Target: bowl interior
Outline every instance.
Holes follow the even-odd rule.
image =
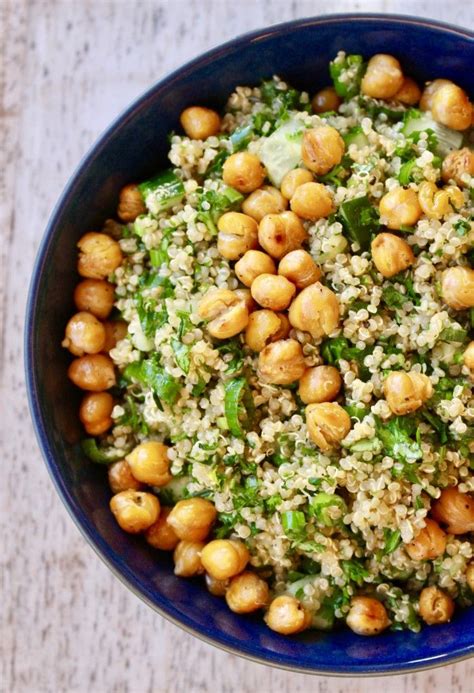
[[[104,469],[85,461],[78,445],[81,435],[77,419],[79,393],[69,384],[66,374],[68,355],[60,346],[65,324],[73,311],[72,294],[79,277],[75,274],[76,240],[87,230],[100,228],[104,219],[115,214],[118,190],[124,183],[142,179],[166,164],[167,134],[178,127],[178,115],[185,106],[195,103],[221,108],[235,85],[256,85],[261,79],[277,73],[296,86],[312,93],[329,83],[328,62],[340,49],[369,56],[379,51],[398,55],[406,72],[421,81],[439,77],[450,78],[474,94],[474,49],[472,33],[406,18],[355,15],[303,20],[248,35],[210,52],[161,81],[133,105],[104,134],[73,176],[52,217],[38,257],[32,282],[26,328],[27,380],[32,412],[42,450],[55,483],[71,515],[105,561],[132,590],[172,620],[213,643],[264,662],[303,671],[347,674],[388,673],[444,663],[467,655],[474,650],[474,609],[458,614],[452,624],[425,629],[422,633],[388,633],[373,639],[361,639],[345,629],[331,633],[308,632],[288,639],[268,630],[260,617],[240,617],[229,611],[223,601],[207,593],[201,581],[174,578],[169,557],[151,550],[142,540],[123,534],[108,509],[109,493]]]

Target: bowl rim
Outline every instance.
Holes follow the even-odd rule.
[[[388,663],[356,666],[351,664],[339,671],[330,666],[308,667],[283,663],[277,654],[264,658],[225,643],[216,636],[207,635],[174,614],[171,601],[165,600],[162,605],[157,605],[143,588],[138,587],[134,574],[125,563],[120,564],[110,554],[110,547],[81,509],[77,509],[59,468],[46,431],[45,420],[39,399],[34,350],[35,346],[34,329],[38,319],[37,304],[39,299],[38,289],[47,256],[64,208],[75,193],[76,185],[82,171],[102,152],[112,134],[120,127],[126,123],[157,89],[171,87],[174,82],[196,68],[239,50],[246,45],[258,42],[273,36],[296,31],[304,27],[363,21],[418,26],[474,40],[474,32],[452,24],[410,15],[373,13],[337,13],[326,15],[300,18],[246,32],[208,50],[164,75],[126,106],[99,135],[76,166],[66,183],[50,215],[36,254],[27,296],[24,332],[24,363],[27,398],[35,435],[44,461],[54,486],[72,520],[89,545],[123,585],[161,616],[188,633],[219,649],[257,663],[296,673],[341,677],[353,677],[384,676],[419,672],[466,660],[474,654],[474,645],[451,650],[446,654],[409,660],[402,665]]]

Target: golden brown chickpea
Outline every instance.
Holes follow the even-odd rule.
[[[371,244],[372,258],[377,269],[384,277],[389,278],[403,271],[415,263],[415,257],[411,248],[405,240],[391,233],[380,233],[374,239]]]
[[[417,84],[412,78],[408,77],[404,77],[401,87],[399,89],[393,97],[393,99],[400,102],[404,104],[412,106],[417,105],[421,97],[421,90]]]
[[[169,471],[170,463],[168,456],[168,447],[162,443],[157,441],[146,441],[135,447],[129,455],[125,458],[130,466],[133,476],[138,480],[149,485],[161,487],[172,481],[172,476]]]
[[[293,339],[287,339],[285,340],[279,340],[268,345],[260,352],[258,362],[258,371],[261,378],[268,383],[285,385],[297,381],[303,374],[306,368],[302,348],[299,342]]]
[[[258,234],[258,240],[263,249],[271,256],[277,259],[281,259],[286,254],[292,250],[300,247],[307,238],[307,233],[299,217],[293,211],[288,211],[277,215],[268,215],[263,218],[259,225]]]
[[[273,599],[264,618],[269,628],[276,632],[287,635],[294,634],[301,632],[308,628],[311,624],[311,615],[304,607],[299,600],[294,597],[286,595],[282,595]]]
[[[456,487],[451,487],[443,490],[439,498],[433,503],[431,511],[432,516],[439,522],[445,525],[448,533],[456,535],[474,531],[474,500],[470,495],[460,492]]]
[[[449,622],[454,612],[455,606],[453,599],[446,593],[435,586],[431,586],[423,589],[420,594],[419,601],[419,614],[428,625],[434,625]]]
[[[309,253],[301,249],[297,249],[289,253],[282,258],[278,267],[278,274],[284,276],[295,285],[297,289],[301,290],[314,283],[320,279],[322,274],[320,268],[318,267]]]
[[[351,422],[350,417],[344,409],[339,404],[332,402],[327,403],[314,403],[307,406],[305,411],[306,415],[306,421],[309,437],[323,452],[327,452],[338,446],[340,442],[347,436],[351,428]]]
[[[344,141],[336,129],[331,126],[325,125],[304,131],[302,146],[302,159],[306,167],[317,175],[321,176],[327,173],[342,160],[345,148]]]
[[[334,366],[320,365],[306,370],[299,382],[298,394],[301,400],[306,404],[328,402],[333,401],[337,396],[342,386],[342,379],[338,370]]]
[[[449,84],[453,84],[450,80],[442,79],[438,79],[427,83],[422,93],[419,105],[420,109],[424,111],[430,111],[432,106],[432,100],[434,95],[441,87]]]
[[[309,182],[301,185],[297,188],[290,202],[291,210],[301,218],[311,220],[316,220],[327,217],[334,210],[333,200],[332,196],[328,189],[324,185],[314,182]]]
[[[236,260],[249,250],[258,246],[258,226],[256,221],[250,216],[236,212],[227,212],[220,217],[217,224],[219,230],[217,240],[217,247],[220,254],[225,258],[231,260]]]
[[[99,392],[85,395],[81,402],[79,413],[79,417],[87,433],[92,436],[97,436],[104,433],[114,424],[111,415],[114,405],[113,397],[108,392]]]
[[[207,329],[210,335],[219,339],[226,339],[240,333],[247,326],[249,318],[249,312],[245,301],[234,292],[227,289],[211,289],[201,300],[198,307],[198,313],[201,319],[208,320]]]
[[[425,518],[426,526],[420,530],[413,540],[406,546],[406,550],[411,559],[417,561],[428,560],[432,560],[444,554],[446,548],[447,536],[437,523],[429,518]]]
[[[126,460],[121,460],[111,464],[108,468],[108,477],[109,485],[114,495],[123,491],[132,490],[138,491],[142,489],[143,485],[133,476],[129,465]]]
[[[238,152],[228,157],[223,166],[223,179],[226,184],[245,194],[253,192],[263,184],[265,177],[265,171],[258,157],[254,154],[247,152]]]
[[[431,381],[426,375],[415,372],[392,371],[388,374],[383,387],[386,400],[392,412],[397,415],[403,415],[408,414],[418,409],[432,396],[433,392]]]
[[[158,499],[153,494],[129,489],[118,493],[113,496],[110,502],[110,508],[120,527],[125,531],[131,533],[138,533],[144,531],[154,523],[158,518],[160,511],[160,504]]]
[[[248,310],[249,314],[256,309],[257,306],[253,298],[252,298],[250,290],[248,289],[239,288],[234,291],[235,295],[237,296],[240,301],[243,301]]]
[[[68,371],[68,376],[75,385],[81,389],[99,393],[112,387],[116,384],[116,380],[113,362],[109,357],[103,354],[93,354],[83,356],[74,360],[70,365]]]
[[[424,181],[419,184],[418,193],[418,200],[423,213],[429,218],[434,219],[440,219],[445,216],[462,207],[465,203],[464,196],[460,189],[456,186],[447,186],[440,190],[433,181]]]
[[[335,90],[331,85],[322,89],[316,93],[311,102],[313,112],[317,114],[324,113],[330,111],[337,111],[342,102]]]
[[[146,212],[146,207],[141,194],[136,184],[129,184],[121,189],[119,196],[119,203],[117,211],[118,218],[127,223],[133,222],[138,216]]]
[[[204,547],[204,543],[199,541],[194,541],[182,540],[177,545],[174,551],[173,558],[175,565],[174,571],[175,575],[182,577],[190,577],[204,573],[204,569],[201,560],[201,553]]]
[[[255,574],[247,571],[240,574],[232,579],[226,593],[225,598],[230,609],[236,613],[250,613],[266,606],[269,598],[269,590],[267,582]]]
[[[443,161],[442,166],[442,177],[443,181],[448,182],[453,181],[459,185],[464,187],[468,185],[465,179],[470,176],[474,176],[474,153],[469,148],[465,147],[464,148],[450,152]]]
[[[369,60],[366,71],[361,83],[361,89],[362,93],[370,97],[380,99],[392,99],[402,86],[404,79],[401,67],[399,62],[395,57],[385,54],[376,54]]]
[[[287,199],[283,196],[277,188],[270,186],[263,186],[250,194],[242,204],[242,211],[260,223],[262,218],[268,214],[277,214],[283,212],[287,209],[288,203]]]
[[[337,297],[331,290],[324,286],[319,282],[317,282],[300,291],[302,292],[293,300],[289,310],[289,320],[292,326],[297,329],[303,331],[308,332],[316,339],[330,334],[336,330],[339,324],[340,317],[339,302]]]
[[[444,302],[449,306],[457,310],[462,310],[474,307],[474,269],[461,266],[447,268],[443,273],[441,279],[441,292]]]
[[[474,563],[472,562],[467,566],[466,573],[466,581],[468,586],[470,590],[474,593]]]
[[[206,544],[201,554],[201,561],[207,573],[212,577],[218,580],[226,580],[235,576],[242,572],[245,568],[249,560],[249,553],[244,543],[238,540],[222,539],[217,539]]]
[[[276,313],[270,310],[264,309],[253,312],[250,316],[245,335],[245,342],[252,350],[258,352],[262,351],[269,342],[273,342],[286,337],[289,332],[289,325],[284,315],[280,313]]]
[[[184,109],[180,116],[180,123],[187,136],[192,139],[203,140],[216,134],[220,131],[221,123],[218,113],[208,108],[199,106],[192,106]]]
[[[87,312],[79,312],[72,317],[67,324],[65,332],[65,337],[61,345],[66,348],[75,356],[82,356],[85,354],[95,354],[103,350],[106,339],[105,329],[102,323],[93,315]]]
[[[213,504],[208,500],[197,497],[178,501],[168,516],[168,521],[178,537],[183,540],[196,542],[203,541],[207,537],[216,518],[216,510]]]
[[[122,252],[119,243],[104,233],[89,232],[82,236],[77,245],[79,249],[79,256],[77,268],[80,275],[87,278],[96,279],[104,279],[120,266],[123,259]]]
[[[145,533],[145,539],[150,545],[157,549],[167,551],[173,551],[176,547],[179,541],[179,540],[172,527],[168,524],[167,519],[171,511],[171,507],[161,507],[160,515],[156,522],[147,529]]]
[[[474,370],[474,341],[471,341],[464,352],[463,357],[463,362],[466,367],[471,370]]]
[[[283,178],[281,185],[281,193],[288,201],[292,198],[297,188],[305,183],[312,182],[313,180],[313,174],[306,169],[300,168],[290,170]]]
[[[267,254],[258,250],[250,250],[245,253],[235,265],[235,272],[239,280],[245,285],[250,287],[255,279],[262,274],[276,274],[276,269],[275,264],[272,258]]]
[[[215,596],[224,597],[229,586],[231,580],[217,580],[210,575],[206,574],[205,578],[206,586],[209,592]]]
[[[417,223],[422,214],[422,210],[416,192],[410,188],[406,189],[400,187],[392,190],[384,195],[381,199],[379,209],[382,223],[386,223],[387,228],[397,230],[404,226],[410,227]]]
[[[261,274],[252,282],[251,291],[252,296],[257,303],[263,307],[276,311],[280,311],[287,308],[296,292],[296,287],[283,276],[272,274]]]
[[[102,320],[106,319],[112,310],[114,302],[114,286],[105,280],[91,279],[85,279],[76,286],[74,293],[74,301],[76,306],[79,311],[86,311],[93,314],[96,317]]]
[[[472,111],[472,106],[467,95],[461,88],[454,84],[448,84],[442,86],[433,94],[431,106],[431,112],[434,120],[452,129],[460,131],[465,130],[471,125]]]
[[[391,624],[384,606],[380,601],[374,598],[363,596],[355,596],[351,601],[350,610],[346,618],[346,623],[352,631],[359,635],[369,636],[378,635]]]
[[[102,351],[108,353],[115,347],[118,342],[126,338],[128,331],[128,325],[125,321],[119,320],[114,321],[108,321],[104,322],[105,336],[105,342]]]

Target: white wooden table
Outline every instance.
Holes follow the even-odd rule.
[[[3,693],[76,692],[82,693],[143,692],[292,693],[303,691],[369,693],[431,692],[435,690],[467,693],[474,690],[472,661],[424,673],[386,679],[343,680],[292,674],[254,664],[205,645],[158,616],[123,587],[82,539],[56,495],[40,457],[27,410],[22,365],[22,337],[24,306],[34,255],[48,216],[71,171],[102,129],[130,101],[163,74],[206,49],[247,30],[294,18],[332,11],[360,10],[416,14],[474,27],[474,4],[466,0],[341,0],[335,5],[319,0],[176,0],[153,2],[88,0],[0,0],[0,153],[0,223],[1,245],[0,278],[0,352],[1,546],[0,689]]]

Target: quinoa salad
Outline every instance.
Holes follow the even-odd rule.
[[[298,91],[276,75],[255,87],[237,86],[222,113],[195,104],[185,109],[170,140],[169,168],[145,181],[126,185],[120,192],[116,219],[108,219],[100,231],[87,231],[78,242],[78,284],[73,297],[78,312],[67,323],[63,345],[74,355],[67,375],[84,392],[79,414],[85,433],[82,449],[91,462],[104,465],[111,489],[110,508],[121,528],[158,550],[172,552],[177,576],[200,579],[238,615],[260,610],[269,628],[285,635],[347,626],[361,636],[444,623],[474,603],[474,402],[472,390],[474,367],[474,178],[473,105],[461,87],[438,77],[422,86],[406,75],[397,57],[379,54],[368,59],[339,52],[329,66],[328,86],[314,95]]]

